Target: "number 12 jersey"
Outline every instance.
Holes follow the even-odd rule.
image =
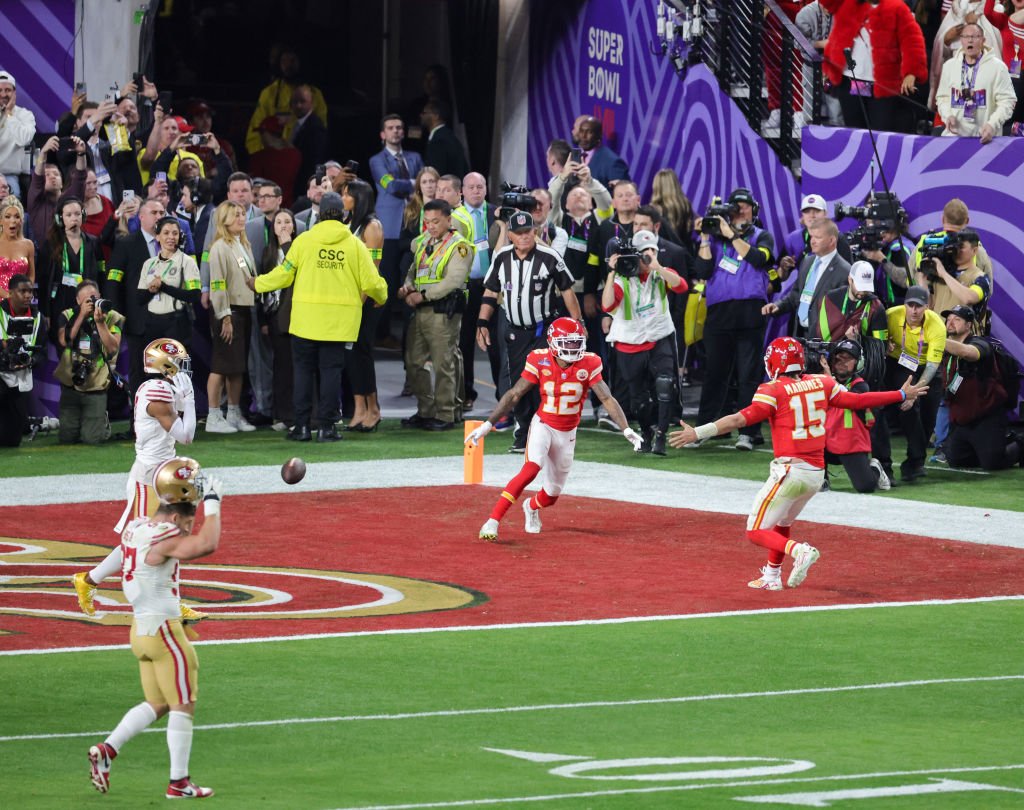
[[[541,394],[541,404],[537,414],[542,422],[555,429],[562,431],[571,431],[579,425],[584,404],[591,387],[602,380],[602,364],[598,355],[586,351],[581,359],[564,368],[560,366],[555,356],[548,348],[531,351],[527,358],[521,377],[538,386]]]

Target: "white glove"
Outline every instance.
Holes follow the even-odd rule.
[[[471,432],[464,442],[468,445],[477,446],[478,442],[492,430],[493,426],[490,421],[486,421]]]
[[[190,376],[180,372],[171,379],[171,384],[175,394],[175,406],[177,411],[185,411],[185,401],[194,402],[195,397],[193,384]]]
[[[215,504],[219,509],[219,505],[223,498],[223,484],[220,479],[211,476],[207,476],[204,481],[203,494],[203,499],[207,514],[211,513],[210,506]]]
[[[635,452],[640,452],[643,441],[640,435],[636,433],[633,429],[628,428],[623,431],[623,435],[633,446]]]

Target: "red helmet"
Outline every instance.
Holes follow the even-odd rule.
[[[803,372],[805,368],[805,359],[803,345],[793,337],[781,337],[773,340],[766,351],[764,358],[765,367],[770,379],[774,380],[781,374],[795,372]]]
[[[580,322],[568,317],[557,318],[547,329],[547,342],[552,352],[561,360],[571,363],[579,361],[584,355],[586,348],[586,334],[583,326]]]

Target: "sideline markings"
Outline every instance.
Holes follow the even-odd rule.
[[[369,636],[380,636],[459,632],[610,625],[681,620],[724,618],[884,608],[956,605],[1024,600],[1024,594],[952,599],[928,599],[915,601],[799,606],[686,614],[639,616],[542,622],[524,622],[477,625],[455,625],[438,627],[406,628],[281,636],[267,636],[232,639],[212,639],[193,642],[193,646],[211,646],[315,640]],[[122,650],[130,648],[128,644],[116,644],[58,648],[0,651],[0,656],[35,655]]]
[[[880,690],[939,685],[1015,681],[1024,680],[1024,674],[1007,675],[931,679],[862,684],[830,687],[811,687],[795,689],[754,692],[725,693],[642,699],[525,705],[505,707],[486,707],[471,709],[455,709],[385,714],[351,715],[254,721],[199,725],[194,730],[227,730],[259,727],[369,721],[385,721],[506,714],[598,708],[611,708],[767,698]],[[0,743],[17,741],[93,737],[106,737],[106,731],[38,734],[0,736]],[[164,733],[165,729],[149,727],[142,733]]]
[[[363,805],[337,808],[333,810],[427,810],[431,808],[461,807],[534,802],[558,800],[699,790],[713,788],[743,787],[785,784],[800,784],[939,774],[992,772],[1024,769],[1024,763],[1010,765],[881,772],[830,776],[737,781],[621,789],[500,798],[488,798],[439,802],[378,805]]]

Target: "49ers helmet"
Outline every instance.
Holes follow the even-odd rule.
[[[153,487],[160,501],[165,504],[182,503],[198,504],[204,493],[206,477],[197,461],[187,457],[174,457],[158,466],[153,476]]]
[[[764,364],[769,378],[775,380],[781,374],[797,372],[803,372],[805,368],[805,360],[804,349],[799,341],[791,337],[780,337],[775,339],[769,344],[764,357]]]
[[[580,322],[568,317],[559,317],[549,326],[547,332],[547,342],[552,352],[560,359],[566,362],[573,363],[579,361],[583,356],[586,350],[586,334],[583,326]]]
[[[191,360],[187,350],[181,342],[170,338],[160,338],[149,343],[144,351],[144,369],[147,374],[159,375],[168,379],[172,378],[180,372],[191,377]]]

